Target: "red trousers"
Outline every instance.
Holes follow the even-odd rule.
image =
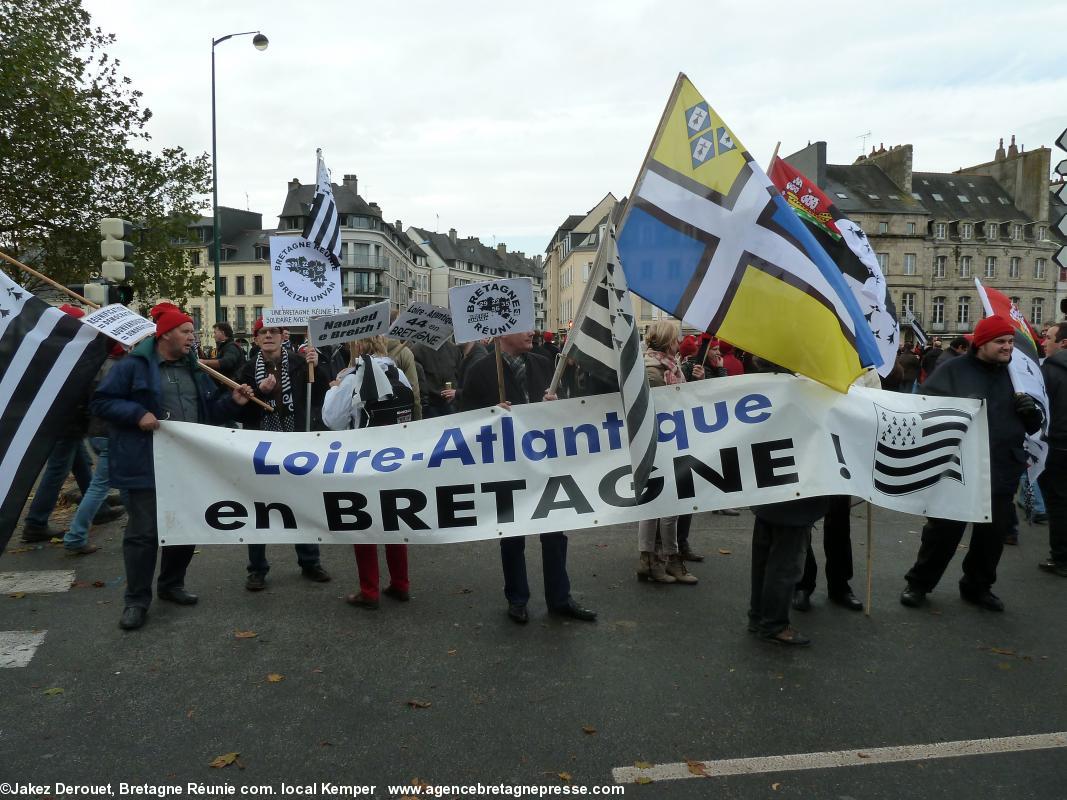
[[[354,549],[361,594],[371,599],[379,599],[379,567],[377,545],[367,544],[355,544]],[[406,544],[388,544],[384,545],[391,586],[398,590],[406,592],[410,590],[410,583],[408,573],[408,548]]]

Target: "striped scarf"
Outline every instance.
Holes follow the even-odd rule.
[[[289,367],[289,360],[287,355],[283,350],[280,360],[281,403],[279,407],[274,394],[266,399],[275,413],[264,413],[262,420],[262,429],[271,431],[290,432],[294,430],[295,407],[293,398]],[[266,360],[261,351],[256,355],[255,370],[255,381],[257,387],[269,374]]]

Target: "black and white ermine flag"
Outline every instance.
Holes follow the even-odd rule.
[[[641,497],[655,459],[657,439],[655,409],[652,402],[626,279],[618,257],[614,226],[609,224],[599,245],[593,270],[579,309],[576,323],[567,339],[553,384],[557,383],[568,358],[572,358],[589,372],[604,381],[617,381],[624,409],[633,474],[635,498]]]
[[[329,174],[319,149],[317,153],[317,184],[312,206],[306,221],[302,236],[330,254],[334,268],[340,266],[341,241],[340,230],[340,220],[335,201]]]
[[[896,411],[877,405],[878,429],[874,463],[874,487],[886,495],[904,495],[929,488],[943,479],[965,482],[961,458],[961,445],[972,421],[972,415],[959,409],[935,409],[928,411]]]
[[[26,500],[53,448],[59,432],[64,430],[71,415],[85,412],[78,408],[89,384],[106,357],[107,338],[87,325],[42,301],[0,272],[0,498],[0,553],[6,545],[17,523]]]

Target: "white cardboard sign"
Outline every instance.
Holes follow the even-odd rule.
[[[390,338],[424,344],[437,351],[453,332],[452,316],[447,309],[427,303],[413,303],[400,313],[387,334]]]
[[[155,323],[137,314],[124,305],[118,304],[111,304],[95,311],[82,318],[82,322],[129,347],[153,334],[156,328]]]
[[[385,333],[389,324],[390,304],[387,300],[358,309],[349,309],[346,313],[312,317],[308,321],[308,337],[315,347],[366,338]]]
[[[528,277],[503,280],[495,280],[454,287],[448,291],[456,343],[463,343],[503,335],[534,330],[534,307],[532,282]]]
[[[274,307],[279,308],[338,308],[343,305],[340,267],[334,266],[329,252],[300,236],[270,236],[271,274]]]

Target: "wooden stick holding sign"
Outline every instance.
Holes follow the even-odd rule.
[[[497,378],[498,382],[499,400],[501,404],[507,402],[506,392],[504,383],[503,362],[499,341],[495,341],[494,346]]]
[[[20,269],[30,274],[92,309],[100,309],[99,305],[74,292],[61,284],[57,283],[52,279],[2,252],[0,252],[0,257]],[[231,389],[237,389],[240,385],[218,372],[206,366],[198,360],[197,366],[215,380]],[[250,400],[269,412],[273,412],[272,407],[256,398],[251,396]]]
[[[872,567],[873,555],[872,550],[873,540],[872,531],[873,527],[872,514],[872,504],[867,501],[867,546],[866,565],[867,577],[866,594],[865,615],[869,617],[871,613],[872,593]]]

